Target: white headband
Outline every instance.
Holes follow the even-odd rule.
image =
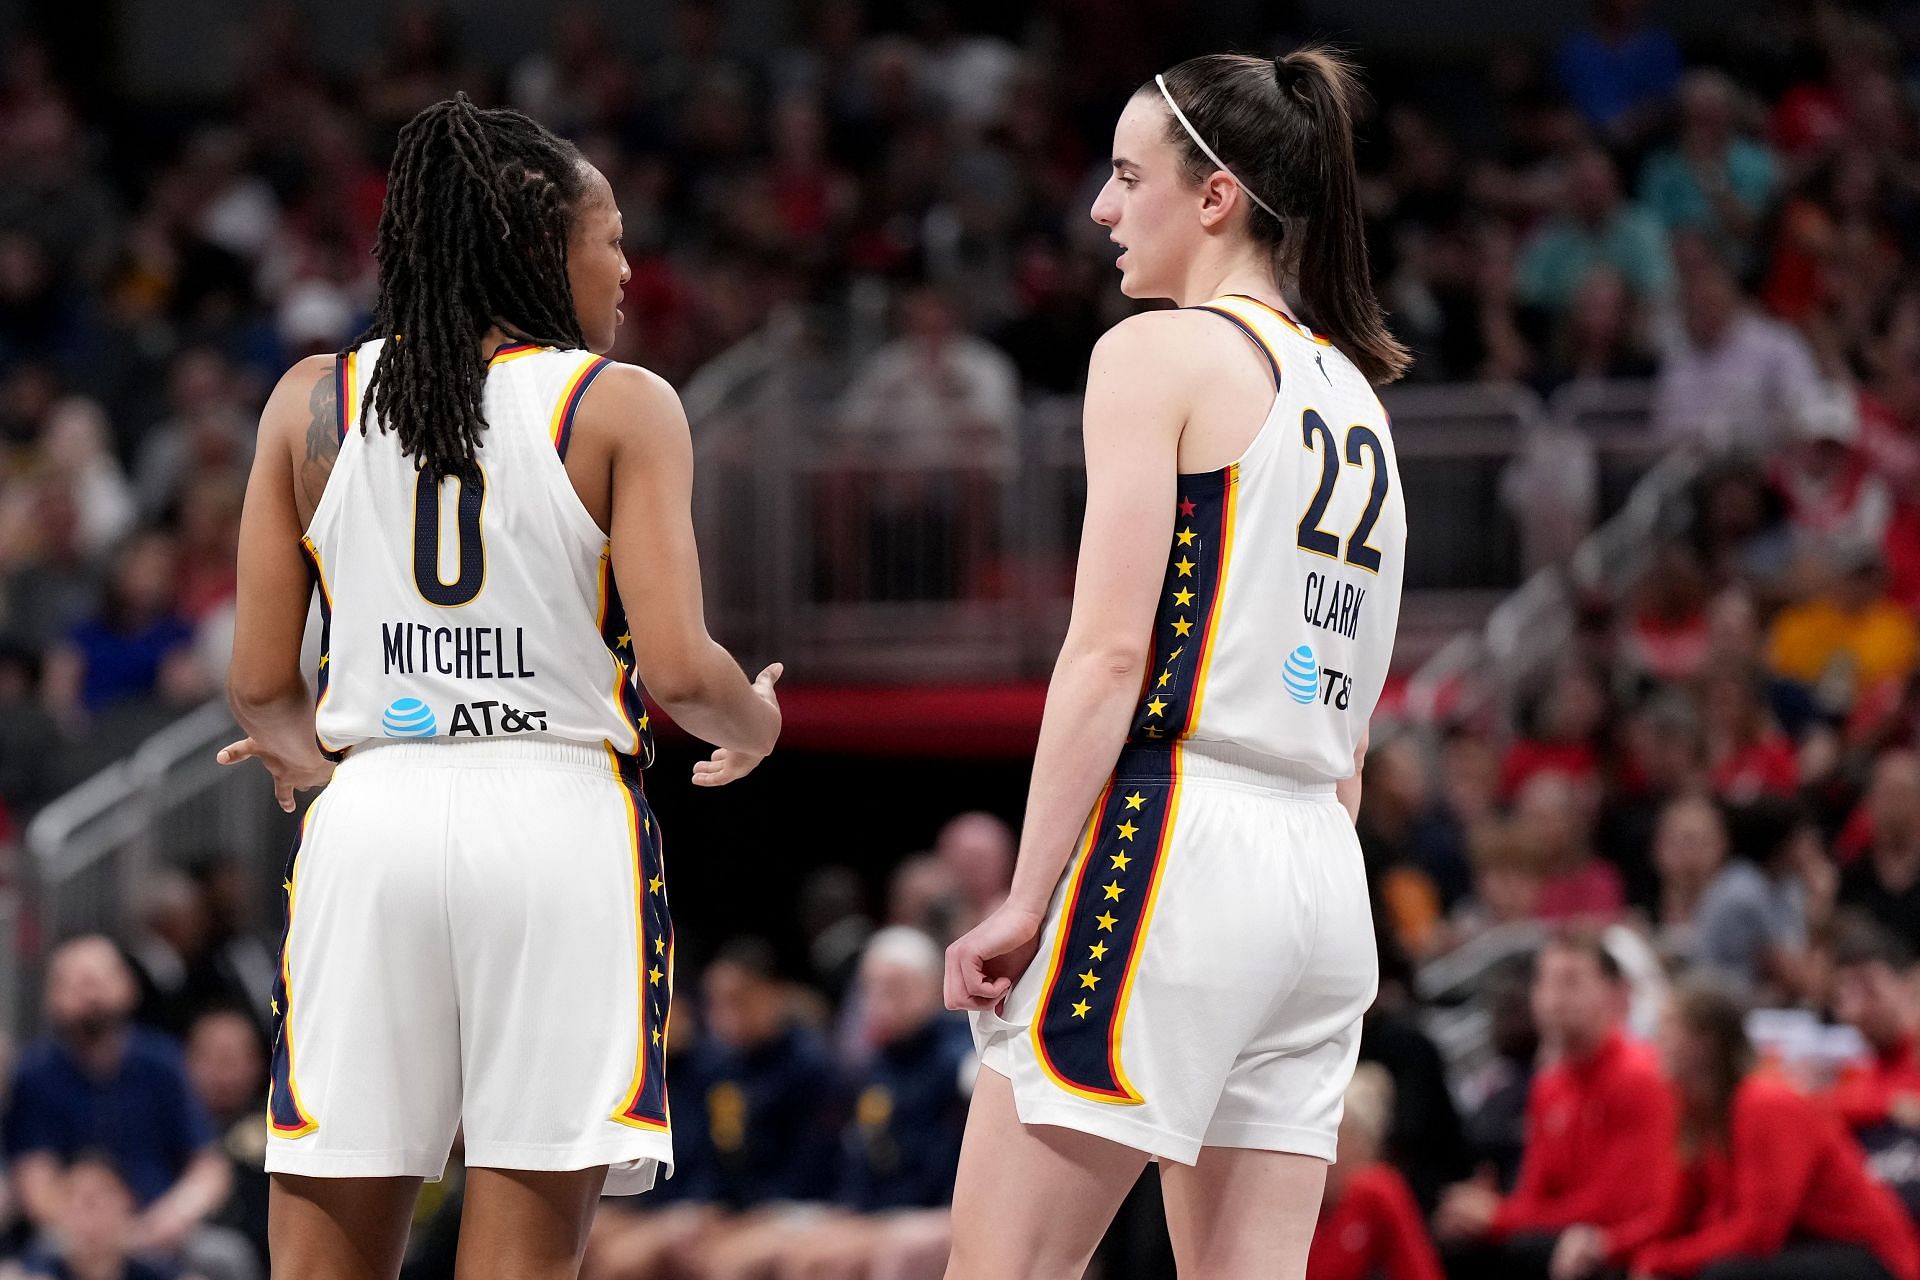
[[[1163,75],[1156,75],[1155,83],[1171,111],[1193,142],[1218,170],[1233,178],[1235,182],[1251,201],[1278,221],[1284,222],[1283,218],[1230,170],[1213,150],[1203,139],[1174,100],[1165,83]]]

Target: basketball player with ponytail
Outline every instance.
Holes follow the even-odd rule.
[[[467,1163],[459,1275],[564,1280],[576,1275],[597,1198],[643,1191],[673,1167],[664,1053],[674,959],[661,834],[640,784],[653,744],[635,673],[682,726],[720,748],[694,769],[696,784],[724,785],[754,768],[779,735],[775,665],[752,682],[706,632],[690,515],[691,449],[687,422],[673,389],[645,370],[609,361],[627,277],[619,212],[607,180],[574,147],[518,112],[478,109],[462,95],[424,109],[400,133],[377,237],[378,296],[371,328],[338,356],[305,359],[285,375],[264,408],[243,518],[230,701],[247,737],[220,752],[222,764],[262,761],[289,813],[299,790],[332,783],[308,808],[283,880],[289,918],[276,990],[267,1141],[273,1274],[282,1280],[397,1277],[421,1180],[440,1176],[458,1130]],[[317,704],[301,673],[301,633],[315,597],[323,618]]]
[[[1309,47],[1277,60],[1223,54],[1187,60],[1139,89],[1116,125],[1111,176],[1091,211],[1118,246],[1122,292],[1177,304],[1126,319],[1092,353],[1085,409],[1088,496],[1072,618],[1049,690],[1011,897],[948,952],[947,1002],[971,1011],[982,1058],[955,1195],[950,1278],[1077,1278],[1146,1160],[1157,1159],[1181,1280],[1301,1275],[1377,969],[1366,882],[1352,821],[1369,721],[1388,671],[1400,602],[1407,525],[1389,424],[1373,389],[1403,373],[1409,356],[1387,331],[1370,283],[1353,153],[1354,73],[1334,53]]]

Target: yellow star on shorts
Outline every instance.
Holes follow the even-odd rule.
[[[1190,621],[1184,618],[1178,618],[1172,625],[1175,634],[1183,638],[1189,634],[1192,629],[1193,625]]]
[[[1173,594],[1173,598],[1176,604],[1184,607],[1190,605],[1194,597],[1194,593],[1189,589],[1183,589]]]
[[[1189,528],[1179,532],[1177,536],[1179,545],[1184,546],[1191,545],[1196,537],[1193,529]]]
[[[1127,809],[1132,810],[1140,810],[1146,798],[1140,793],[1136,792],[1124,798]]]
[[[1194,563],[1188,560],[1183,556],[1181,560],[1175,563],[1175,567],[1178,571],[1180,576],[1192,576],[1192,570],[1196,567]]]
[[[1124,821],[1116,827],[1119,839],[1131,841],[1138,830],[1130,821]]]
[[[656,1026],[652,1031],[652,1042],[656,1047],[661,1043],[662,1035],[661,1030]]]
[[[648,976],[650,984],[657,985],[664,976],[662,972],[656,965],[650,968]]]
[[[625,648],[631,644],[631,633],[627,632],[619,636],[617,642],[618,647]]]
[[[1164,688],[1169,683],[1171,676],[1171,672],[1163,672],[1158,678],[1156,684],[1156,688]]]
[[[664,883],[662,876],[656,875],[649,880],[649,892],[659,893]]]
[[[1106,894],[1107,900],[1117,901],[1124,892],[1124,889],[1115,882],[1111,882],[1102,887]]]
[[[1100,977],[1090,969],[1079,976],[1082,989],[1096,989]]]
[[[271,1012],[274,1016],[278,1016],[281,1011],[280,1005],[276,998],[270,1001],[270,1008]]]
[[[1100,930],[1105,931],[1112,931],[1117,919],[1109,914],[1103,913],[1094,919]]]
[[[1107,950],[1107,945],[1103,942],[1090,945],[1090,958],[1097,961],[1103,960]]]
[[[666,948],[666,944],[664,939],[655,938],[654,943],[656,954],[664,955]]]
[[[1084,1018],[1088,1015],[1090,1008],[1088,1002],[1082,1000],[1071,1006],[1074,1018]]]
[[[1159,716],[1163,714],[1167,704],[1165,701],[1156,697],[1149,702],[1148,707],[1148,714],[1154,716]]]
[[[1112,854],[1111,859],[1113,868],[1119,870],[1124,871],[1130,863],[1131,858],[1123,852]]]

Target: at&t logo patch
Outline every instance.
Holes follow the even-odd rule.
[[[393,701],[383,713],[382,726],[386,736],[392,738],[421,738],[434,736],[437,730],[437,721],[432,709],[422,700],[415,698],[401,698]]]

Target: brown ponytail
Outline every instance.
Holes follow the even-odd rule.
[[[1272,250],[1277,281],[1296,280],[1305,315],[1373,384],[1390,383],[1406,371],[1412,357],[1388,329],[1372,287],[1354,153],[1352,114],[1360,91],[1353,68],[1344,58],[1324,47],[1308,46],[1274,61],[1242,55],[1207,55],[1183,62],[1164,75],[1168,92],[1237,178],[1280,213],[1278,219],[1249,201],[1249,234]],[[1188,179],[1198,182],[1215,167],[1168,112],[1168,139],[1180,152]],[[1158,96],[1151,82],[1140,91]]]

